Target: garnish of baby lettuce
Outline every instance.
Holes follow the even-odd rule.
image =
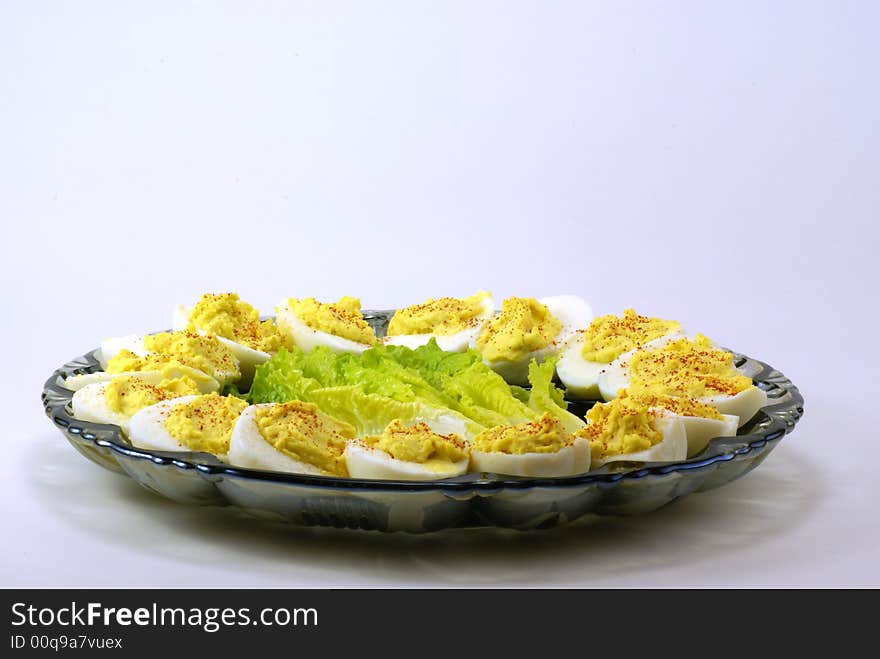
[[[251,403],[280,402],[299,400],[315,403],[325,413],[352,424],[360,435],[381,432],[390,421],[399,419],[406,423],[424,420],[445,424],[459,424],[471,436],[488,427],[520,423],[537,419],[546,411],[560,419],[567,429],[576,430],[585,424],[568,412],[561,392],[552,383],[554,364],[546,362],[530,371],[531,392],[510,386],[473,351],[461,353],[443,352],[434,340],[414,350],[401,346],[377,346],[357,355],[349,353],[337,354],[319,346],[310,352],[281,350],[269,360],[258,367],[248,397]]]

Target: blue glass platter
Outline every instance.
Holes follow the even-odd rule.
[[[582,475],[558,478],[523,478],[486,474],[469,474],[451,479],[426,482],[372,480],[314,476],[239,468],[221,462],[207,453],[149,451],[133,447],[117,426],[81,421],[72,417],[70,405],[72,392],[61,385],[67,376],[101,370],[92,350],[58,368],[45,383],[41,398],[47,415],[81,454],[102,467],[127,475],[150,491],[187,505],[235,506],[264,518],[269,517],[294,524],[385,531],[428,532],[449,528],[501,527],[525,530],[548,528],[572,521],[585,514],[626,515],[650,512],[690,494],[716,488],[737,479],[757,467],[803,415],[803,399],[796,387],[781,373],[765,363],[734,352],[736,366],[768,394],[768,403],[732,437],[714,438],[700,454],[680,462],[607,466]],[[365,316],[381,336],[393,311],[365,312]],[[572,402],[570,410],[583,415],[591,404]]]

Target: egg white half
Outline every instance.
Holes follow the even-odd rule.
[[[316,475],[330,475],[315,465],[297,460],[278,450],[263,437],[255,421],[254,414],[258,408],[271,406],[276,403],[252,405],[244,410],[233,428],[228,455],[228,461],[234,465],[247,468]]]
[[[186,307],[185,305],[177,304],[174,308],[172,314],[172,329],[175,331],[181,331],[186,330],[192,310],[192,307]]]
[[[469,444],[478,431],[479,426],[462,415],[455,413],[448,413],[444,412],[431,417],[423,416],[419,416],[407,422],[410,425],[420,423],[425,423],[435,434],[444,435],[455,434]]]
[[[131,416],[113,410],[108,406],[105,395],[107,386],[106,382],[97,382],[83,387],[77,390],[72,397],[71,402],[74,417],[80,420],[98,423],[113,424],[121,427],[125,434],[129,436],[129,423]]]
[[[471,450],[470,471],[527,477],[560,477],[577,475],[589,471],[591,461],[589,441],[577,437],[572,444],[552,453],[539,453],[509,454],[501,452],[488,452]]]
[[[98,371],[91,373],[70,376],[63,381],[63,387],[76,392],[86,386],[97,383],[105,383],[115,378],[131,376],[136,377],[149,384],[157,385],[165,379],[172,379],[184,377],[188,377],[194,381],[200,392],[205,394],[219,391],[220,385],[215,379],[199,370],[183,366],[167,366],[164,371],[138,371],[122,372],[110,374],[103,371]]]
[[[687,457],[688,445],[685,428],[680,417],[665,416],[655,418],[655,424],[662,436],[661,442],[647,449],[631,453],[609,456],[603,459],[594,459],[592,466],[596,468],[608,463],[620,461],[633,462],[675,462],[683,460]]]
[[[434,480],[453,477],[466,473],[468,466],[468,457],[451,463],[447,469],[432,469],[423,464],[396,459],[386,452],[379,449],[370,447],[356,440],[352,440],[346,445],[345,456],[349,475],[354,478],[396,480]]]
[[[170,434],[165,427],[164,423],[171,411],[178,405],[187,403],[198,397],[191,395],[163,401],[141,409],[131,417],[129,424],[129,438],[134,446],[150,450],[167,451],[193,451]],[[217,455],[220,459],[225,459],[225,455]]]
[[[719,395],[700,399],[701,401],[714,407],[723,414],[738,416],[740,427],[748,421],[763,407],[768,404],[768,398],[766,392],[754,384],[746,389],[732,396]]]
[[[434,337],[440,350],[454,352],[462,352],[475,342],[479,334],[486,322],[491,319],[494,313],[494,303],[491,295],[486,295],[481,301],[483,309],[473,326],[449,335],[440,335],[431,333],[419,334],[386,336],[382,341],[387,345],[399,345],[414,349],[426,344]]]
[[[569,394],[577,398],[593,400],[603,397],[600,391],[599,382],[601,374],[609,365],[608,363],[589,361],[585,360],[582,354],[586,333],[578,331],[563,345],[557,365],[557,375]],[[680,330],[675,330],[660,338],[665,339],[684,336],[684,332]]]
[[[550,344],[544,348],[527,353],[515,360],[505,360],[489,361],[484,358],[484,362],[503,377],[509,384],[524,385],[528,384],[528,366],[533,359],[540,362],[559,353],[560,349],[565,343],[577,330],[587,327],[593,318],[593,311],[587,302],[578,296],[570,295],[560,295],[542,298],[538,301],[546,306],[551,314],[560,322],[562,326],[558,334]],[[476,337],[470,346],[475,347]]]
[[[679,420],[684,427],[687,444],[687,458],[695,455],[704,449],[712,438],[724,436],[735,436],[739,423],[739,416],[722,414],[723,420],[674,414],[666,410],[654,409],[656,413]]]
[[[372,346],[312,328],[302,322],[288,305],[287,300],[283,300],[276,308],[276,322],[281,330],[289,333],[297,347],[305,352],[309,352],[316,347],[322,345],[337,353],[350,353],[359,354]]]
[[[125,336],[108,338],[101,342],[100,348],[95,352],[95,356],[103,369],[106,369],[108,362],[122,350],[126,349],[135,354],[142,357],[147,355],[148,352],[144,345],[144,335],[139,335],[134,334]]]

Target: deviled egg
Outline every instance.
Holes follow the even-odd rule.
[[[476,436],[471,447],[470,464],[472,471],[529,477],[561,477],[584,473],[589,470],[591,461],[589,442],[567,431],[556,417],[545,412],[539,420],[512,425],[503,425],[487,429]]]
[[[240,299],[237,293],[222,293],[218,294],[204,293],[193,307],[176,306],[173,313],[173,329],[193,331],[203,335],[213,335],[231,350],[240,362],[242,385],[247,387],[252,380],[255,367],[267,360],[282,347],[291,348],[293,343],[289,335],[281,331],[272,320],[260,321],[258,310],[248,303]]]
[[[586,329],[578,330],[566,343],[561,352],[557,366],[557,374],[570,396],[585,399],[598,399],[600,395],[598,383],[601,371],[622,354],[660,338],[668,336],[681,336],[683,327],[676,321],[638,315],[632,308],[624,310],[622,316],[606,315],[594,319]]]
[[[632,396],[666,396],[690,398],[712,406],[721,413],[738,417],[741,426],[767,403],[767,395],[763,390],[754,385],[752,379],[735,370],[732,353],[717,348],[705,335],[698,334],[693,337],[663,337],[622,355],[612,362],[600,375],[599,386],[602,397],[610,401],[620,390],[627,389]]]
[[[432,480],[452,477],[464,474],[467,470],[469,458],[467,444],[456,434],[441,435],[435,432],[425,423],[421,422],[408,427],[396,419],[387,426],[381,435],[363,437],[349,442],[344,453],[349,475],[355,478],[403,480]]]
[[[428,300],[422,304],[412,305],[396,311],[389,322],[384,343],[390,345],[402,345],[413,349],[426,344],[433,338],[443,351],[462,352],[475,342],[482,327],[494,316],[494,306],[491,294],[483,290],[474,295],[464,298],[455,298],[447,297]]]
[[[685,429],[681,419],[655,409],[650,409],[642,403],[622,393],[610,403],[597,403],[587,413],[587,425],[574,435],[587,440],[590,446],[592,467],[596,468],[614,461],[641,462],[679,461],[686,458],[688,447]]]
[[[736,435],[740,420],[736,415],[722,414],[714,407],[691,398],[640,394],[633,398],[640,404],[661,415],[679,419],[683,424],[688,445],[687,456],[691,457],[704,449],[711,439],[716,437]]]
[[[74,417],[79,420],[119,425],[128,436],[130,419],[137,411],[161,401],[188,395],[197,395],[199,390],[195,382],[187,377],[165,380],[152,384],[137,376],[121,376],[105,382],[97,382],[86,386],[76,391],[72,397],[71,402]]]
[[[315,404],[299,401],[253,405],[246,408],[236,424],[232,434],[229,452],[229,462],[242,467],[317,475],[348,476],[344,454],[347,441],[354,438],[355,430],[352,426],[320,411]]]
[[[129,424],[129,438],[135,446],[158,451],[194,451],[211,453],[224,461],[229,450],[232,431],[240,415],[247,406],[246,402],[236,397],[209,394],[196,396],[185,396],[160,402],[140,410],[131,417]]]
[[[204,335],[190,331],[173,331],[147,335],[135,335],[105,340],[102,344],[98,358],[107,373],[153,370],[144,366],[175,362],[200,371],[213,378],[221,385],[238,380],[241,375],[239,361],[231,349],[214,336]]]
[[[511,384],[522,385],[527,383],[528,365],[533,360],[540,362],[557,354],[564,343],[578,329],[586,327],[592,319],[592,309],[582,298],[570,295],[559,295],[540,299],[511,297],[503,300],[501,312],[485,325],[472,346],[482,355],[484,362],[501,375]]]
[[[310,352],[314,347],[322,345],[334,352],[341,353],[349,352],[358,354],[377,344],[378,340],[372,327],[364,320],[359,299],[347,296],[334,303],[322,303],[311,297],[302,299],[290,298],[281,302],[276,308],[277,322],[281,331],[287,333],[297,347],[306,352]]]
[[[164,381],[184,378],[194,383],[200,393],[209,393],[219,391],[220,385],[215,379],[199,370],[167,356],[155,355],[139,358],[126,350],[121,360],[111,366],[112,370],[73,375],[63,380],[63,386],[69,390],[76,391],[91,385],[110,382],[115,379],[123,377],[135,377],[151,385],[158,385]]]

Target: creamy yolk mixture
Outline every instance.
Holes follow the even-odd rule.
[[[662,434],[656,427],[656,415],[636,399],[630,398],[623,390],[615,399],[607,403],[594,405],[587,414],[588,425],[577,431],[576,436],[587,439],[590,443],[591,455],[594,460],[601,460],[611,456],[627,454],[649,449],[662,441]]]
[[[479,433],[475,438],[471,449],[483,452],[496,452],[519,455],[529,453],[554,453],[572,444],[575,438],[572,434],[566,431],[558,419],[545,412],[539,420],[512,425],[503,425],[490,428]]]
[[[721,395],[733,396],[752,386],[752,380],[735,370],[731,353],[715,348],[706,336],[699,334],[692,340],[686,338],[676,339],[657,350],[637,350],[629,361],[630,395],[676,396],[697,399]]]
[[[149,384],[136,377],[118,377],[107,383],[104,392],[105,399],[110,410],[128,416],[132,415],[141,409],[167,399],[200,393],[197,386],[190,378],[178,378],[163,380],[157,385]]]
[[[385,429],[381,435],[364,437],[360,441],[370,447],[384,451],[397,460],[422,464],[431,469],[439,470],[468,457],[467,446],[457,434],[442,435],[435,433],[426,423],[418,423],[407,428],[399,419],[394,419]]]
[[[254,415],[254,421],[262,437],[279,451],[298,461],[313,465],[332,475],[347,477],[348,473],[343,455],[347,441],[355,436],[355,429],[350,425],[321,412],[316,405],[299,401],[288,402],[257,408]]]
[[[163,379],[157,386],[167,394],[169,399],[189,395],[197,395],[201,393],[195,380],[188,376],[167,379]]]
[[[222,372],[240,374],[238,360],[229,348],[212,336],[203,336],[195,332],[183,331],[181,332],[166,332],[144,337],[144,347],[150,352],[170,355],[178,358],[185,363],[195,368],[215,377]]]
[[[387,335],[391,336],[400,335],[431,334],[447,336],[477,325],[485,311],[485,304],[488,294],[481,291],[475,295],[464,298],[448,298],[430,299],[421,304],[409,306],[395,312],[388,326]]]
[[[550,312],[547,306],[532,298],[513,298],[503,300],[501,313],[486,325],[477,340],[476,347],[486,359],[492,362],[504,360],[513,361],[521,358],[531,352],[542,349],[552,344],[562,328],[562,324]]]
[[[190,312],[187,330],[199,330],[226,338],[254,349],[274,354],[281,347],[291,348],[293,344],[291,339],[280,331],[272,321],[260,321],[258,311],[251,305],[240,299],[236,293],[211,294],[205,293]]]
[[[638,315],[633,309],[626,309],[621,317],[610,315],[595,318],[584,332],[584,342],[581,354],[586,361],[602,363],[609,363],[624,353],[650,341],[667,335],[682,328],[679,322]]]
[[[164,426],[170,435],[192,450],[208,452],[214,454],[224,454],[228,452],[233,427],[247,405],[246,401],[230,396],[220,396],[216,394],[207,394],[173,407],[164,420]]]
[[[374,331],[364,319],[361,313],[361,304],[358,298],[344,296],[334,303],[322,303],[311,297],[303,299],[288,299],[288,305],[292,312],[305,324],[311,328],[364,344],[373,345],[378,342]]]
[[[692,398],[644,394],[632,396],[638,403],[650,408],[659,408],[680,416],[695,417],[723,420],[723,415],[715,408]]]

